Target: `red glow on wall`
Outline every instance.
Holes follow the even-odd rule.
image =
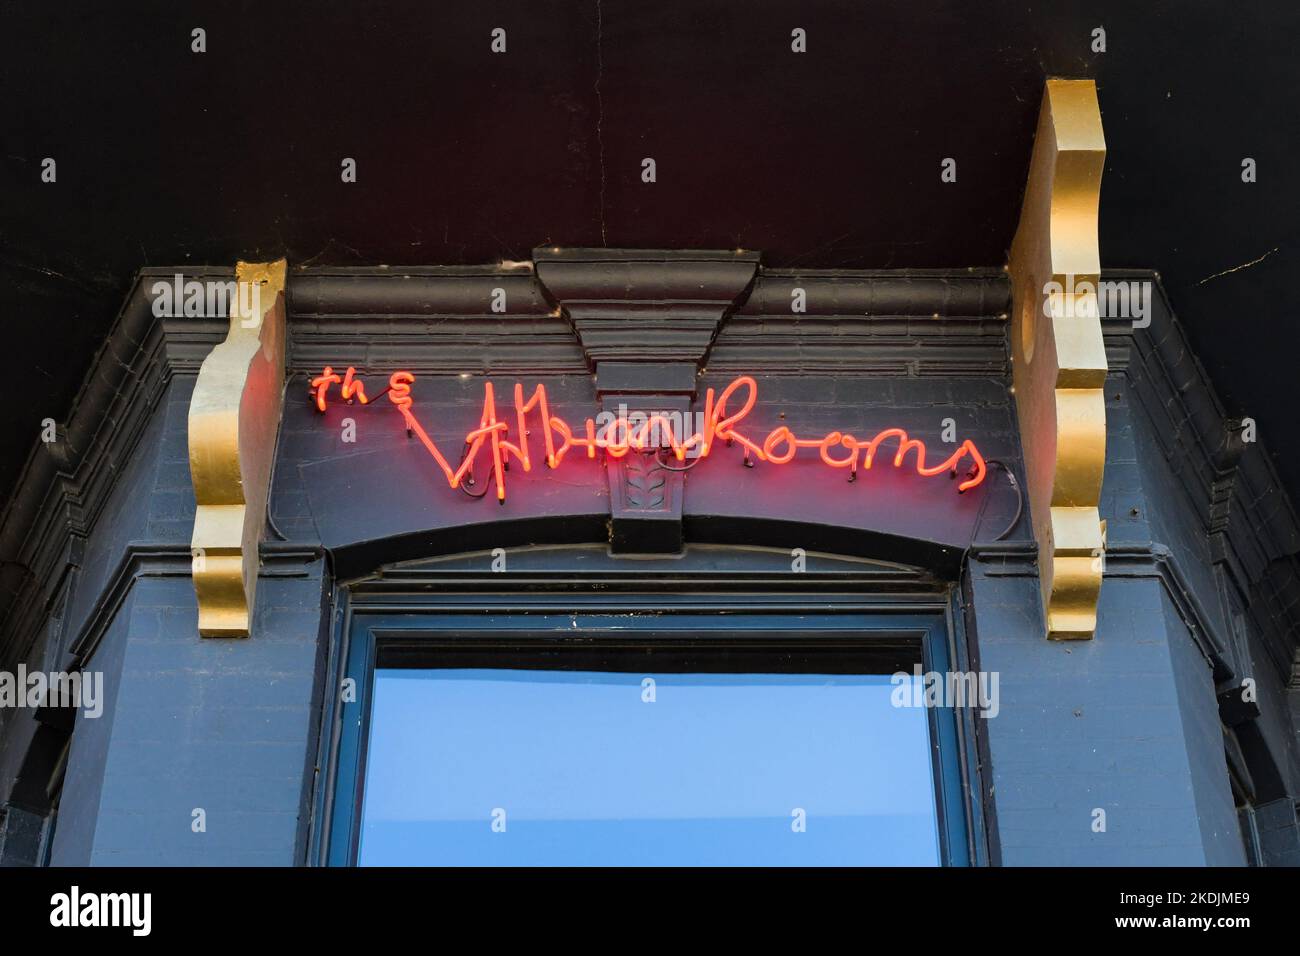
[[[556,469],[572,449],[594,460],[598,451],[616,460],[632,452],[668,452],[678,461],[709,458],[718,443],[741,446],[744,458],[779,466],[792,462],[800,449],[816,449],[823,463],[832,468],[848,469],[852,481],[860,468],[870,471],[887,442],[893,449],[890,464],[901,469],[911,454],[917,475],[931,477],[947,473],[955,477],[964,459],[969,471],[956,488],[961,493],[982,483],[987,475],[986,461],[971,440],[963,441],[945,460],[929,465],[926,446],[900,428],[886,428],[869,439],[860,439],[847,432],[833,431],[816,438],[800,438],[789,426],[779,425],[759,441],[747,434],[741,425],[757,403],[758,387],[752,376],[739,376],[717,395],[711,387],[706,392],[702,430],[677,435],[673,421],[661,414],[643,416],[644,420],[615,417],[601,426],[589,416],[577,432],[562,418],[551,414],[544,385],[538,384],[526,400],[522,383],[514,386],[513,401],[516,442],[510,439],[511,424],[498,418],[496,395],[491,381],[484,384],[484,399],[478,427],[466,433],[462,458],[454,468],[413,413],[412,388],[416,378],[410,371],[394,371],[384,392],[403,418],[408,433],[420,441],[454,490],[463,484],[486,447],[498,500],[506,500],[505,473],[512,458],[527,472],[532,470],[527,416],[534,412],[540,420],[545,464]],[[352,366],[341,377],[328,365],[310,384],[315,407],[322,412],[326,410],[330,386],[338,384],[344,400],[372,403]]]

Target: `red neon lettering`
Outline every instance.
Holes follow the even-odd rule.
[[[354,367],[349,366],[342,381],[341,392],[343,398],[350,401],[355,393],[362,406],[369,403],[362,383],[358,380],[354,380],[355,371]]]
[[[333,372],[332,367],[327,365],[323,370],[322,375],[311,380],[311,387],[315,392],[315,402],[319,411],[325,411],[329,384],[341,382],[341,378]]]
[[[695,449],[697,459],[711,455],[715,439],[742,446],[745,458],[782,466],[794,460],[799,449],[816,449],[827,467],[850,469],[850,480],[855,479],[859,466],[870,471],[883,444],[892,439],[898,441],[891,465],[900,469],[911,452],[917,474],[924,477],[956,472],[963,460],[970,460],[969,474],[957,486],[959,493],[980,485],[988,474],[985,460],[973,442],[967,439],[944,461],[929,466],[925,444],[898,428],[886,428],[867,441],[836,430],[818,438],[800,438],[785,424],[773,429],[759,444],[738,429],[757,402],[758,385],[750,375],[736,378],[717,397],[712,387],[706,391],[702,431],[678,436],[669,417],[656,413],[634,426],[620,416],[600,427],[589,416],[578,436],[564,419],[551,414],[544,385],[539,383],[526,401],[522,383],[514,386],[516,440],[510,440],[510,425],[498,418],[493,384],[486,381],[479,425],[466,434],[464,455],[454,469],[413,413],[412,385],[416,376],[405,370],[391,374],[386,393],[403,418],[408,433],[419,440],[442,471],[452,489],[462,485],[485,445],[490,447],[492,474],[498,501],[506,500],[505,475],[512,457],[529,473],[532,463],[526,415],[535,412],[540,416],[546,467],[557,468],[572,448],[584,449],[591,460],[599,449],[611,458],[668,447],[679,462]],[[341,378],[328,366],[310,382],[314,403],[320,412],[326,410],[329,385],[339,384],[345,401],[355,396],[363,405],[370,404],[362,383],[351,366]]]

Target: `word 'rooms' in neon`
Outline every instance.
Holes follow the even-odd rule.
[[[959,493],[979,485],[986,476],[986,462],[972,441],[966,440],[943,462],[927,466],[926,446],[899,428],[886,428],[867,441],[835,430],[818,438],[800,438],[786,425],[777,426],[760,443],[747,436],[739,427],[756,403],[758,387],[752,376],[739,376],[716,396],[713,388],[707,389],[702,430],[688,435],[675,435],[673,422],[661,415],[651,415],[634,423],[621,416],[599,426],[589,417],[577,434],[565,420],[550,413],[545,386],[539,383],[526,400],[522,384],[515,384],[513,397],[518,443],[509,440],[509,423],[498,418],[493,384],[487,381],[479,426],[465,434],[465,452],[458,466],[453,467],[414,415],[411,388],[416,376],[407,371],[393,372],[383,393],[402,415],[408,433],[419,439],[454,489],[465,482],[485,445],[490,448],[497,499],[505,501],[505,468],[513,457],[527,473],[533,467],[525,416],[535,412],[541,418],[545,463],[556,469],[574,448],[594,459],[598,450],[617,460],[631,452],[657,451],[667,447],[679,462],[692,452],[695,459],[707,458],[719,441],[742,446],[745,457],[776,465],[788,464],[800,449],[817,449],[822,461],[830,467],[850,469],[851,479],[859,468],[870,470],[883,443],[897,441],[891,465],[902,468],[910,452],[918,474],[927,477],[948,473],[955,475],[962,460],[969,459],[969,472],[957,486]],[[311,383],[315,405],[322,412],[326,410],[330,386],[337,384],[344,399],[366,405],[372,401],[351,366],[341,377],[328,365]],[[744,389],[744,402],[733,412],[728,407]]]

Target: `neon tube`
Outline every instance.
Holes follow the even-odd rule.
[[[948,472],[955,476],[963,460],[969,460],[970,472],[956,487],[960,493],[980,485],[988,474],[985,460],[971,439],[965,440],[944,461],[928,465],[926,445],[900,428],[886,428],[867,440],[836,430],[817,438],[801,438],[784,423],[770,431],[760,443],[739,429],[756,404],[759,386],[751,376],[739,376],[717,395],[711,387],[706,392],[702,431],[678,436],[670,419],[659,413],[634,426],[621,416],[599,427],[589,416],[577,436],[567,421],[551,413],[544,384],[538,384],[526,401],[522,383],[516,383],[513,393],[517,439],[510,440],[510,426],[498,417],[493,383],[484,382],[484,399],[478,427],[466,433],[464,456],[454,469],[413,413],[413,372],[397,371],[391,374],[385,394],[401,415],[408,433],[420,441],[454,490],[467,478],[485,444],[490,445],[491,468],[497,499],[504,504],[506,496],[505,474],[513,457],[527,473],[532,465],[526,416],[535,412],[541,420],[546,467],[558,468],[571,448],[585,450],[587,459],[596,459],[598,450],[615,461],[632,452],[658,451],[666,446],[680,462],[694,449],[697,460],[711,456],[717,440],[741,446],[746,464],[752,459],[776,466],[792,463],[800,449],[816,449],[822,462],[829,467],[850,470],[850,480],[855,480],[859,467],[870,471],[882,446],[892,439],[898,442],[891,461],[894,468],[902,468],[911,453],[917,475],[928,478]],[[330,386],[338,383],[344,400],[355,398],[363,405],[370,404],[363,384],[350,366],[342,377],[325,365],[321,375],[311,379],[311,395],[319,412],[326,411]],[[740,403],[735,412],[728,406]]]

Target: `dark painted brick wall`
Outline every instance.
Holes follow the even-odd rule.
[[[1246,861],[1228,775],[1212,670],[1192,638],[1167,594],[1162,592],[1162,609],[1171,657],[1175,692],[1179,702],[1189,771],[1207,863],[1211,865],[1241,865]]]
[[[1097,639],[1085,642],[1048,642],[1041,637],[1036,579],[1023,576],[993,576],[977,564],[972,575],[982,669],[1000,673],[1001,709],[997,717],[984,722],[989,739],[1003,864],[1010,865],[1200,865],[1207,861],[1198,819],[1197,795],[1176,681],[1174,657],[1162,622],[1160,584],[1152,579],[1109,579],[1103,587]],[[1094,810],[1105,810],[1105,832],[1094,832]]]
[[[257,639],[244,641],[198,639],[192,583],[184,577],[138,579],[125,628],[115,628],[97,652],[91,666],[120,654],[119,684],[105,750],[97,739],[76,752],[68,776],[104,774],[89,854],[83,840],[56,845],[60,862],[84,859],[93,864],[290,865],[300,860],[301,821],[311,780],[305,773],[305,756],[313,744],[318,714],[314,706],[320,624],[321,563],[299,578],[269,578],[260,583]],[[203,833],[193,830],[196,808],[207,814]]]
[[[195,507],[187,451],[187,418],[192,379],[177,377],[161,403],[89,539],[67,628],[74,635],[89,619],[130,547],[173,554],[160,565],[140,568],[85,666],[103,673],[107,700],[102,718],[77,717],[52,857],[55,864],[291,864],[302,861],[319,711],[323,563],[281,563],[259,583],[255,641],[199,639],[188,549]],[[30,717],[2,741],[5,760],[21,761]],[[195,808],[206,811],[206,832],[192,830]]]
[[[89,865],[92,860],[96,832],[100,825],[100,808],[121,694],[124,657],[133,618],[135,595],[130,595],[122,604],[87,666],[87,670],[103,672],[105,700],[103,715],[93,719],[79,712],[75,723],[67,773],[62,793],[51,861],[55,865]]]

